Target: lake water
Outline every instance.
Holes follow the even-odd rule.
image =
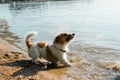
[[[43,40],[49,42],[53,41],[53,38],[58,34],[62,32],[66,32],[75,33],[76,35],[76,37],[74,41],[75,42],[82,44],[90,45],[95,46],[99,46],[111,48],[120,50],[120,35],[119,37],[120,31],[120,12],[119,7],[120,7],[119,3],[120,1],[118,0],[80,0],[76,1],[56,1],[36,2],[18,2],[14,4],[0,4],[0,18],[8,20],[8,22],[10,26],[10,31],[14,33],[22,39],[26,33],[26,32],[33,31],[38,31],[39,33],[36,40]]]
[[[23,40],[25,34],[30,31],[38,31],[39,35],[34,37],[33,41],[37,41],[37,40],[41,41],[45,41],[51,43],[57,34],[61,33],[62,32],[67,32],[74,33],[77,35],[76,36],[72,42],[70,47],[73,51],[74,53],[79,54],[87,60],[98,64],[99,65],[101,65],[101,62],[106,64],[107,66],[107,62],[116,61],[116,60],[120,60],[119,58],[120,54],[119,55],[120,45],[120,4],[119,6],[120,2],[119,0],[75,0],[69,1],[65,0],[67,1],[55,1],[35,2],[20,2],[8,4],[0,4],[0,19],[5,19],[7,20],[10,27],[9,26],[9,31],[13,34],[19,37],[18,39],[22,42],[19,44],[25,47]],[[87,52],[91,53],[91,54],[85,53]],[[93,54],[94,53],[100,53],[98,54]],[[101,53],[102,55],[98,55]],[[104,53],[106,53],[106,54],[102,54]]]

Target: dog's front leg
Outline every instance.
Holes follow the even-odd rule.
[[[62,58],[59,58],[60,62],[66,66],[69,67],[73,66],[72,65],[68,60],[67,56],[64,52],[64,55],[62,55]]]
[[[73,65],[67,60],[61,60],[61,63],[68,67],[71,67]]]

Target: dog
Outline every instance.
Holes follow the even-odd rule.
[[[52,44],[51,45],[45,42],[37,41],[39,42],[31,42],[31,40],[30,40],[32,36],[37,35],[37,32],[33,31],[32,32],[28,32],[25,36],[25,42],[28,49],[28,54],[30,58],[31,56],[32,60],[33,61],[34,61],[38,58],[42,58],[46,59],[46,60],[51,62],[55,64],[59,63],[58,62],[58,61],[62,63],[63,65],[68,67],[72,66],[70,62],[69,62],[67,58],[68,46],[69,42],[74,38],[75,34],[62,33],[56,36]]]

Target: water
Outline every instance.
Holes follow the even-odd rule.
[[[16,38],[22,42],[18,45],[22,45],[24,48],[25,46],[23,40],[25,34],[30,31],[38,31],[39,35],[35,37],[34,37],[33,41],[39,40],[40,41],[45,41],[51,43],[53,43],[52,42],[56,35],[62,32],[67,32],[74,33],[77,35],[76,36],[72,43],[70,47],[75,54],[81,56],[87,60],[85,61],[92,61],[90,62],[96,64],[99,66],[106,66],[110,65],[109,62],[114,63],[120,60],[119,58],[120,54],[119,55],[120,45],[120,35],[119,37],[120,31],[120,9],[119,11],[120,5],[119,6],[120,2],[119,0],[77,0],[69,1],[65,0],[67,1],[55,1],[35,2],[18,2],[14,4],[0,4],[0,19],[5,19],[7,20],[10,27],[9,26],[9,31],[20,38]]]
[[[19,3],[19,2],[13,5],[14,4],[1,4],[0,7],[0,18],[5,19],[3,18],[7,19],[10,26],[10,31],[14,33],[20,37],[22,40],[26,32],[31,31],[38,31],[39,33],[39,37],[38,35],[37,40],[44,40],[50,42],[51,42],[54,37],[58,34],[62,32],[68,32],[75,33],[76,35],[75,42],[82,43],[89,45],[96,46],[101,46],[108,47],[114,49],[118,49],[119,51],[120,45],[120,36],[117,34],[120,34],[120,22],[119,24],[120,18],[120,14],[119,7],[120,7],[119,3],[120,1],[118,0],[82,0],[78,1],[57,1],[37,2],[25,2]]]

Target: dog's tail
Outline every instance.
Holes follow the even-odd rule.
[[[28,32],[25,36],[25,42],[28,48],[30,48],[31,44],[30,38],[33,36],[38,34],[38,32],[34,31],[30,32]]]

